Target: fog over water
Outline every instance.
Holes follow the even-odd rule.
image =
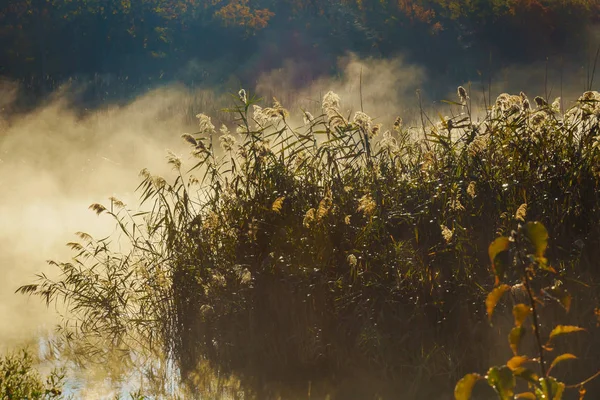
[[[34,281],[36,273],[55,274],[55,270],[46,264],[46,260],[67,261],[73,254],[64,244],[75,239],[74,232],[82,231],[97,237],[107,236],[114,231],[114,223],[107,217],[97,215],[87,207],[93,203],[107,203],[108,196],[115,196],[135,209],[139,197],[134,191],[139,181],[138,172],[146,167],[154,174],[169,176],[170,168],[165,158],[167,148],[185,156],[190,149],[179,136],[185,132],[193,132],[193,114],[203,112],[212,114],[230,98],[226,94],[187,89],[178,83],[168,83],[150,90],[124,105],[107,104],[92,110],[82,111],[71,95],[77,88],[65,87],[31,111],[24,113],[10,113],[20,87],[6,80],[0,87],[0,189],[0,319],[0,350],[35,341],[38,335],[50,332],[57,320],[57,311],[53,306],[49,309],[38,299],[14,294],[17,287]],[[416,89],[436,86],[438,81],[425,66],[411,64],[401,57],[381,60],[349,54],[339,59],[341,76],[319,78],[301,88],[292,84],[302,65],[289,61],[281,68],[263,73],[257,81],[256,90],[268,100],[273,95],[296,116],[301,108],[318,112],[320,97],[329,89],[341,95],[343,109],[356,112],[363,103],[365,112],[387,125],[400,115],[405,121],[416,123],[418,106]],[[550,99],[562,95],[566,105],[583,91],[589,78],[584,62],[510,66],[492,78],[491,100],[503,91],[525,91],[530,97],[547,94]],[[425,110],[435,117],[438,110],[443,113],[442,99],[456,100],[455,90],[446,89],[443,96],[423,90]],[[483,82],[471,82],[471,97],[480,108],[484,97],[489,97],[486,77]],[[227,122],[227,118],[214,116],[214,121]],[[441,87],[450,87],[450,82],[440,82]],[[240,88],[231,86],[230,91],[234,93]],[[454,82],[456,86],[469,82]]]

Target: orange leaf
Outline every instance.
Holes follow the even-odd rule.
[[[514,356],[508,361],[506,365],[513,371],[520,367],[524,363],[530,360],[529,359],[529,358],[525,356]]]
[[[512,312],[514,317],[515,325],[516,327],[520,327],[523,323],[526,318],[530,315],[532,311],[530,307],[526,305],[521,303],[514,306]]]
[[[515,396],[515,399],[523,399],[536,400],[537,398],[534,393],[530,392],[523,392],[525,393],[520,393]]]
[[[518,353],[518,348],[520,344],[521,340],[525,333],[525,329],[522,327],[514,327],[510,332],[508,337],[509,341],[509,344],[513,353],[513,354],[517,355]]]

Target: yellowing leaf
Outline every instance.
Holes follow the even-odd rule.
[[[486,306],[486,310],[488,315],[489,320],[491,320],[494,310],[498,302],[506,291],[510,290],[510,285],[503,284],[493,289],[488,295],[485,302]]]
[[[525,329],[522,327],[513,327],[508,336],[509,344],[513,353],[513,354],[517,355],[518,353],[518,348],[520,344],[520,342],[522,338],[525,333]]]
[[[493,265],[495,259],[498,254],[509,249],[510,242],[508,237],[501,236],[497,238],[489,245],[488,250],[490,261]]]
[[[552,362],[550,368],[548,372],[556,365],[561,362],[567,360],[572,359],[576,359],[578,358],[574,355],[569,353],[565,353],[556,357]]]
[[[537,399],[534,393],[530,392],[523,392],[525,393],[520,393],[515,396],[515,399],[522,399],[535,400]]]
[[[529,369],[521,367],[519,367],[513,371],[514,375],[524,380],[533,384],[537,384],[539,379],[538,375],[536,373]]]
[[[508,361],[506,365],[512,370],[514,371],[521,367],[522,364],[530,360],[529,359],[529,358],[525,356],[514,356]]]
[[[454,394],[455,400],[469,400],[471,397],[472,390],[475,383],[482,378],[479,374],[467,374],[457,383],[454,390]]]
[[[515,325],[516,327],[520,327],[528,316],[530,315],[532,311],[530,307],[526,305],[521,303],[514,306],[512,312],[514,317]]]
[[[508,249],[509,251],[510,242],[509,238],[505,237],[499,237],[493,241],[488,248],[488,252],[492,265],[492,269],[495,276],[495,285],[499,284],[503,277],[505,272],[508,267],[509,263],[509,256]]]
[[[549,341],[550,340],[559,335],[577,332],[584,331],[585,331],[585,329],[580,327],[574,326],[557,325],[551,332],[549,337]]]

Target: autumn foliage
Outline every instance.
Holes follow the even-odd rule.
[[[585,46],[586,26],[599,20],[599,0],[509,0],[465,1],[447,0],[332,0],[326,1],[292,0],[122,0],[118,1],[84,0],[14,0],[0,4],[0,43],[5,51],[0,57],[0,74],[18,78],[31,77],[59,77],[76,73],[95,73],[100,72],[122,74],[127,70],[140,72],[139,68],[130,67],[134,61],[144,64],[151,60],[156,70],[169,69],[176,60],[180,63],[193,58],[212,60],[231,53],[227,47],[245,40],[248,49],[261,44],[261,32],[273,26],[293,26],[310,36],[319,29],[329,32],[322,40],[338,37],[330,48],[341,53],[361,47],[374,49],[384,55],[400,51],[416,50],[437,41],[428,37],[442,35],[459,50],[465,36],[483,48],[495,48],[499,54],[509,55],[517,47],[523,55],[534,49],[539,56],[547,56],[553,46],[566,45],[567,38],[569,47]],[[507,36],[506,31],[517,32],[519,40]],[[418,40],[406,40],[409,36]]]

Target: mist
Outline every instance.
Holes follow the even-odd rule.
[[[0,316],[7,323],[0,325],[0,351],[32,343],[40,337],[51,334],[61,309],[46,306],[38,299],[14,294],[17,288],[34,280],[37,273],[52,276],[57,273],[45,260],[68,260],[72,255],[66,243],[73,240],[75,232],[82,231],[96,237],[105,237],[115,232],[114,221],[96,214],[87,207],[93,203],[104,203],[113,195],[135,210],[139,200],[135,190],[140,180],[138,172],[146,167],[155,175],[169,176],[171,169],[165,159],[167,148],[186,159],[190,149],[180,137],[183,133],[194,132],[196,113],[207,113],[218,126],[223,123],[231,126],[231,117],[221,111],[243,85],[242,80],[232,77],[228,81],[195,89],[175,80],[158,83],[130,100],[110,100],[91,108],[79,100],[86,87],[63,84],[30,109],[19,110],[20,84],[6,79],[0,86]],[[278,67],[256,71],[256,79],[248,89],[264,99],[260,105],[268,105],[274,96],[300,121],[301,109],[319,114],[322,95],[331,90],[341,96],[343,112],[349,115],[362,109],[377,121],[389,126],[399,116],[412,125],[418,125],[420,108],[435,118],[449,109],[441,100],[456,100],[456,86],[466,86],[477,110],[482,110],[502,92],[517,93],[524,91],[532,98],[538,95],[551,99],[561,96],[566,107],[584,91],[598,86],[593,80],[588,60],[553,60],[510,64],[491,73],[471,71],[460,81],[452,82],[445,76],[437,76],[431,65],[417,62],[407,54],[381,57],[348,52],[338,56],[336,62],[337,76],[316,72],[310,61],[287,58]],[[202,74],[205,68],[200,62],[190,61],[179,70],[186,80]],[[97,398],[99,392],[90,392],[86,398]],[[211,74],[217,74],[218,67],[212,66]],[[423,101],[419,106],[418,89]]]
[[[0,267],[1,316],[8,322],[0,327],[0,343],[7,347],[32,339],[42,331],[53,329],[56,313],[37,300],[13,294],[19,286],[31,282],[37,273],[45,273],[51,276],[56,272],[46,265],[46,260],[68,260],[72,254],[65,244],[75,239],[74,232],[84,231],[98,238],[108,236],[114,229],[113,221],[98,216],[87,207],[93,203],[106,203],[111,195],[135,207],[137,196],[134,191],[138,183],[138,172],[147,167],[157,174],[169,174],[165,158],[167,148],[177,152],[187,151],[179,136],[187,129],[182,112],[169,112],[171,108],[183,109],[184,101],[190,101],[191,93],[175,86],[155,90],[123,106],[107,105],[104,109],[81,113],[70,101],[68,89],[58,93],[45,104],[23,115],[9,117],[4,122],[0,136],[0,184],[2,188],[0,207],[1,232]],[[4,107],[9,107],[14,91],[4,89]]]
[[[0,234],[0,315],[11,323],[0,326],[0,343],[7,347],[34,339],[40,332],[51,330],[56,320],[56,311],[37,300],[13,294],[19,286],[31,282],[37,273],[54,274],[53,269],[46,265],[46,260],[68,260],[71,254],[65,243],[73,240],[75,232],[84,231],[95,237],[108,236],[114,229],[113,221],[98,216],[87,207],[93,203],[105,203],[111,195],[135,208],[139,201],[135,188],[139,182],[138,172],[146,167],[154,174],[167,176],[171,173],[165,157],[167,148],[186,158],[190,150],[179,136],[195,130],[195,115],[202,112],[212,116],[214,121],[231,125],[231,116],[221,111],[232,98],[220,89],[190,89],[178,83],[163,84],[124,104],[106,104],[95,109],[80,109],[76,98],[84,87],[65,85],[52,94],[44,103],[25,113],[11,112],[20,90],[18,84],[5,80],[0,88],[0,184],[2,191],[0,206],[1,229]],[[268,106],[274,96],[300,121],[301,109],[320,114],[320,99],[330,89],[338,94],[348,115],[362,108],[379,122],[389,125],[399,116],[416,124],[419,107],[416,91],[437,84],[436,77],[429,74],[427,66],[409,63],[404,56],[388,59],[364,58],[349,52],[338,59],[337,66],[342,72],[338,77],[321,76],[297,88],[297,76],[302,75],[304,64],[288,60],[279,68],[263,72],[257,80],[256,92]],[[539,62],[534,64],[509,66],[482,82],[455,82],[469,87],[477,109],[483,110],[485,102],[503,92],[516,93],[523,91],[533,96],[563,97],[566,105],[578,97],[589,83],[589,73],[581,63],[554,65],[549,62]],[[440,100],[456,100],[456,91],[449,88],[442,98],[433,98],[423,91],[425,111],[433,113],[447,108]],[[239,88],[232,86],[228,93],[236,93]]]

